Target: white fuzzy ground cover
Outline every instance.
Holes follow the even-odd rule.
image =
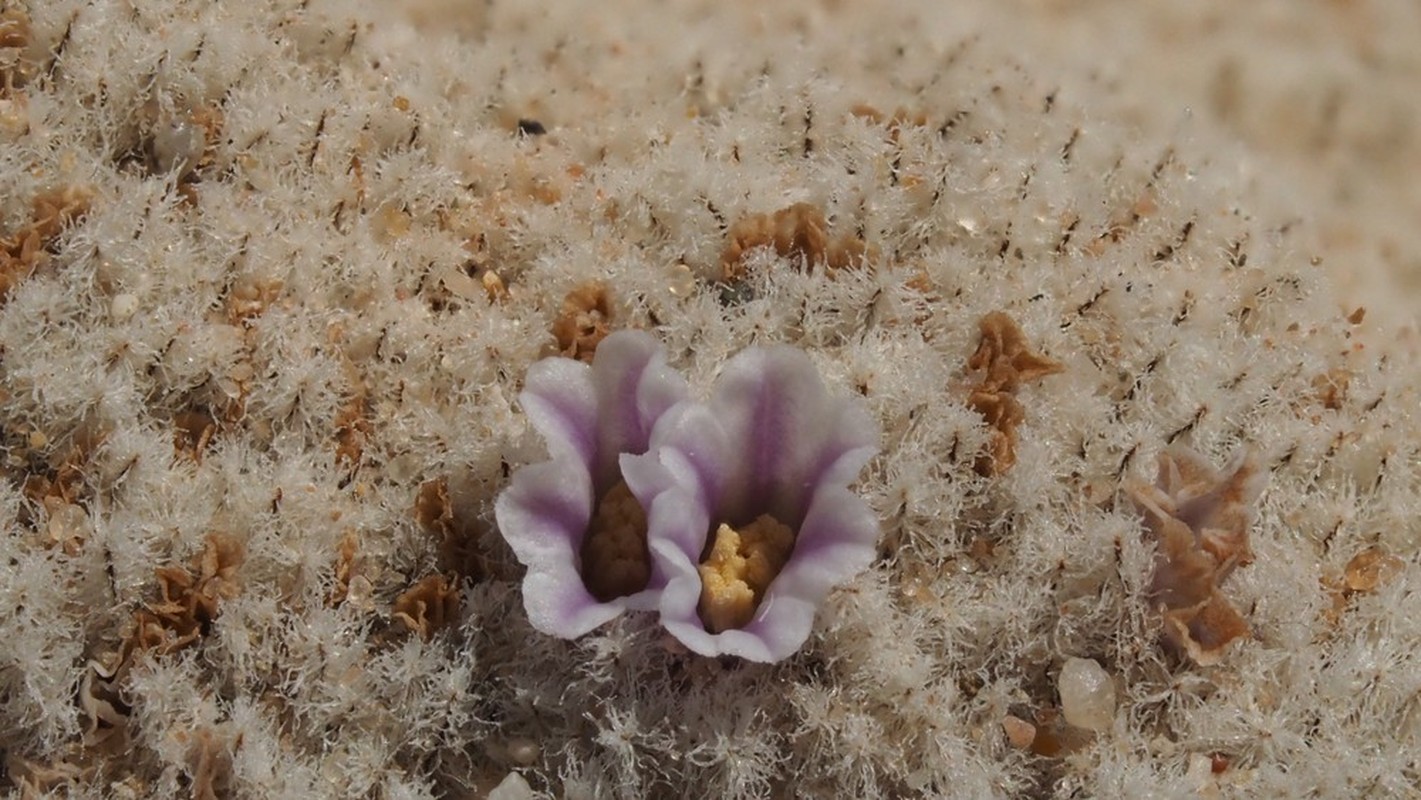
[[[1258,164],[1303,155],[1253,152],[1208,121],[1183,122],[1159,100],[1171,125],[1129,127],[1132,96],[1072,58],[1035,62],[1024,44],[1059,11],[1043,7],[1009,37],[1000,11],[921,4],[790,4],[775,12],[736,3],[484,4],[423,3],[402,11],[334,2],[50,2],[6,5],[0,126],[1,225],[12,283],[0,309],[0,520],[0,789],[94,797],[412,797],[534,793],[551,797],[1348,796],[1416,793],[1421,719],[1420,431],[1415,427],[1417,358],[1400,304],[1357,325],[1354,295],[1332,287],[1328,266],[1370,253],[1372,227],[1331,239],[1298,207]],[[696,658],[669,644],[648,615],[629,615],[575,643],[544,637],[526,625],[515,563],[492,523],[492,504],[510,469],[543,456],[515,401],[526,366],[555,349],[552,327],[568,291],[600,280],[616,303],[611,326],[653,329],[694,384],[704,389],[727,356],[754,341],[786,341],[807,349],[833,387],[861,393],[886,435],[859,485],[882,519],[881,561],[828,602],[804,651],[775,666]],[[1155,455],[1175,440],[1219,463],[1251,446],[1271,472],[1252,537],[1256,559],[1224,585],[1254,632],[1207,669],[1164,651],[1146,592],[1154,551],[1123,488],[1152,477]],[[1006,311],[1064,371],[1027,386],[1015,468],[988,478],[972,468],[992,432],[967,402],[980,317]],[[863,240],[869,263],[832,273],[764,248],[751,252],[744,285],[717,286],[730,226],[802,202],[821,209],[833,235]],[[1064,746],[1041,753],[1010,744],[1007,716],[1056,726],[1058,673],[1068,658],[1095,659],[1117,686],[1113,724],[1095,735],[1060,727]],[[35,197],[74,200],[59,232],[40,231]],[[1347,583],[1361,552],[1386,555],[1382,579]]]

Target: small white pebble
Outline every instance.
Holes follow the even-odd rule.
[[[1211,760],[1208,756],[1200,754],[1192,754],[1189,758],[1185,776],[1185,782],[1190,790],[1203,793],[1214,781],[1211,764]]]
[[[178,119],[158,128],[153,136],[153,153],[157,172],[166,173],[177,170],[180,176],[192,170],[207,144],[206,133],[203,128],[184,119]]]
[[[114,296],[111,302],[110,314],[113,322],[122,323],[131,319],[138,309],[138,299],[136,295],[128,293],[121,293]]]
[[[690,268],[685,263],[677,263],[671,268],[667,288],[671,295],[678,297],[687,297],[694,293],[696,286],[696,277]]]
[[[536,762],[540,756],[540,748],[535,742],[522,738],[517,738],[509,741],[507,745],[506,751],[510,760],[522,766],[530,766]]]
[[[1072,726],[1097,732],[1107,730],[1112,724],[1116,707],[1115,687],[1108,673],[1093,659],[1070,658],[1063,666],[1058,679],[1058,687],[1064,719]]]
[[[487,796],[489,800],[532,800],[535,796],[526,780],[516,772],[510,772],[497,787],[491,790]]]

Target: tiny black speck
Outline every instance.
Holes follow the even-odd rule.
[[[518,132],[523,135],[530,135],[532,136],[543,135],[547,132],[545,126],[537,120],[529,119],[519,119],[517,123]]]
[[[723,307],[732,307],[741,305],[754,299],[755,295],[753,287],[745,282],[738,281],[720,284],[719,301]]]

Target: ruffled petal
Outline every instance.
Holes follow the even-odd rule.
[[[592,514],[593,504],[591,477],[584,465],[569,456],[523,467],[514,473],[508,486],[495,501],[495,516],[499,529],[520,562],[534,569],[575,559],[578,546]]]
[[[811,634],[816,611],[833,587],[863,571],[873,562],[879,523],[866,502],[843,487],[827,486],[817,492],[798,534],[794,552],[782,572],[772,582],[752,621],[742,628],[714,634],[707,631],[698,611],[702,583],[692,555],[685,549],[672,546],[665,538],[653,555],[667,565],[669,578],[661,597],[662,625],[689,649],[703,655],[734,655],[754,661],[767,662],[782,660],[797,651]]]
[[[715,634],[708,631],[698,612],[702,585],[695,563],[684,552],[666,546],[663,541],[663,549],[654,552],[654,557],[664,558],[670,577],[661,595],[660,609],[662,626],[691,651],[704,656],[732,655],[759,662],[771,662],[781,660],[795,652],[809,635],[818,604],[787,594],[777,597],[767,596],[753,621],[742,629],[731,629]]]
[[[660,589],[666,579],[655,576],[644,591],[602,603],[589,593],[580,571],[580,545],[593,511],[591,476],[581,464],[571,457],[526,466],[515,473],[507,489],[495,501],[496,522],[518,560],[529,569],[523,584],[524,603],[531,623],[539,631],[564,638],[577,638],[629,609],[647,610],[656,608]]]
[[[599,346],[591,366],[567,358],[547,358],[530,367],[521,400],[534,428],[544,435],[552,460],[520,468],[496,502],[495,514],[500,531],[528,572],[522,588],[530,621],[539,631],[567,638],[578,637],[629,609],[655,609],[666,574],[653,568],[652,579],[644,590],[602,603],[589,592],[581,573],[582,547],[598,501],[620,478],[619,455],[646,452],[657,421],[688,394],[685,380],[667,366],[663,350],[654,337],[644,331],[621,331],[608,336]]]
[[[653,435],[652,450],[646,456],[623,459],[623,473],[639,498],[654,509],[649,538],[654,565],[666,575],[660,605],[662,625],[689,649],[703,655],[733,655],[760,662],[784,659],[800,648],[812,630],[816,610],[833,586],[865,569],[874,559],[879,524],[869,506],[846,488],[876,448],[877,427],[855,399],[830,397],[807,355],[791,347],[747,349],[726,364],[709,405],[678,407],[666,415]],[[751,621],[742,627],[711,634],[700,616],[702,580],[697,567],[712,529],[720,522],[739,527],[766,513],[796,530],[795,545],[784,568],[770,584]]]
[[[575,457],[590,468],[596,455],[598,410],[597,398],[588,365],[566,358],[542,359],[528,368],[524,389],[518,398],[532,425],[543,437],[553,457]]]
[[[714,418],[723,426],[734,462],[729,471],[735,477],[727,488],[720,510],[734,523],[743,523],[763,512],[794,527],[802,520],[815,487],[825,482],[849,482],[874,451],[879,434],[870,416],[851,399],[830,396],[808,355],[794,347],[780,346],[747,348],[727,362],[708,405]]]
[[[879,534],[879,524],[875,514],[862,498],[840,486],[824,486],[816,493],[798,533],[794,550],[784,569],[770,586],[759,618],[770,619],[775,611],[772,607],[784,598],[791,598],[817,606],[834,586],[856,575],[869,567],[876,556],[876,545]]]
[[[708,407],[692,402],[684,402],[668,410],[655,427],[647,455],[622,459],[623,476],[646,508],[657,492],[671,485],[693,487],[700,501],[710,508],[721,506],[727,486],[734,480],[734,461],[725,429]],[[635,463],[644,488],[639,492],[627,470],[629,463]]]
[[[568,638],[578,636],[621,612],[620,605],[600,603],[588,593],[579,572],[577,548],[591,515],[593,499],[590,473],[573,455],[518,469],[508,487],[495,501],[496,522],[518,560],[529,568],[523,587],[524,600],[531,624],[539,631]]]
[[[667,365],[663,348],[652,334],[638,330],[623,330],[611,334],[599,344],[591,370],[591,384],[595,393],[597,415],[595,428],[597,452],[593,472],[601,481],[616,476],[619,456],[624,453],[641,454],[648,449],[653,429],[659,419],[674,405],[686,399],[689,390],[683,377]]]
[[[613,602],[601,603],[587,593],[582,580],[575,572],[571,576],[555,572],[530,572],[524,580],[523,591],[525,609],[532,627],[544,633],[566,639],[578,638],[623,613],[628,607],[627,598],[619,598]]]

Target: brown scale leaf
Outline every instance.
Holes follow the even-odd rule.
[[[984,316],[979,323],[980,339],[978,347],[968,361],[968,368],[974,370],[985,369],[987,373],[981,384],[982,390],[1014,392],[1024,383],[1064,371],[1063,365],[1031,349],[1023,332],[1014,320],[1002,311],[994,311]]]
[[[211,414],[204,410],[190,410],[177,413],[173,418],[175,455],[180,459],[201,463],[203,457],[217,431],[217,423]]]
[[[24,9],[13,4],[9,4],[0,14],[0,51],[8,51],[14,55],[0,62],[0,97],[12,97],[34,77],[38,69],[38,65],[24,57],[24,52],[29,48],[32,38],[31,20]]]
[[[32,200],[31,219],[25,226],[0,237],[0,301],[7,297],[11,290],[45,265],[49,258],[48,249],[66,226],[82,217],[90,207],[93,191],[84,187],[67,187],[41,193]]]
[[[557,343],[558,350],[562,355],[588,362],[592,360],[597,346],[611,331],[613,316],[612,302],[606,286],[598,281],[575,286],[564,298],[559,315],[552,324],[551,331]]]
[[[247,275],[236,280],[224,300],[224,311],[228,324],[239,325],[246,323],[261,315],[276,302],[285,287],[284,281],[279,278]]]
[[[732,225],[727,233],[728,241],[721,255],[721,279],[727,283],[742,280],[745,275],[744,259],[750,250],[761,247],[772,247],[779,256],[802,261],[808,270],[824,264],[832,271],[865,262],[870,255],[868,245],[857,236],[845,234],[832,236],[823,211],[809,203],[798,203],[770,214],[756,214],[741,219]]]
[[[335,437],[336,442],[335,453],[337,463],[353,467],[358,465],[363,454],[363,446],[373,430],[369,417],[369,405],[365,394],[362,390],[338,411],[335,421],[336,432]]]
[[[984,371],[982,379],[968,395],[968,406],[981,415],[993,432],[988,449],[975,459],[974,468],[981,476],[1002,475],[1016,463],[1017,428],[1025,421],[1025,409],[1014,395],[1023,383],[1064,371],[1062,365],[1031,349],[1018,325],[1005,313],[998,311],[985,315],[979,323],[980,340],[977,348],[967,361],[968,369]]]
[[[1001,722],[1004,734],[1010,745],[1017,749],[1026,749],[1032,745],[1037,735],[1036,726],[1031,723],[1012,715],[1006,715]]]
[[[1350,371],[1344,368],[1336,367],[1314,377],[1311,383],[1314,396],[1326,408],[1332,410],[1341,409],[1347,400],[1352,375]]]
[[[395,601],[392,614],[393,618],[403,624],[408,631],[416,633],[427,642],[438,630],[457,620],[461,600],[455,581],[441,574],[434,574],[426,577],[404,592]]]
[[[190,780],[190,796],[195,800],[214,800],[218,798],[231,796],[230,790],[232,753],[241,744],[241,734],[230,737],[210,727],[204,727],[190,733],[180,732],[176,734],[178,742],[187,746],[187,763]]]
[[[1251,452],[1245,452],[1224,473],[1214,469],[1202,456],[1184,446],[1174,446],[1161,453],[1156,484],[1131,487],[1130,494],[1158,548],[1149,590],[1150,599],[1162,610],[1167,641],[1202,666],[1217,663],[1230,643],[1248,634],[1250,627],[1218,587],[1236,567],[1250,563],[1253,558],[1247,535],[1255,517],[1254,505],[1268,479]]]
[[[351,529],[343,534],[337,545],[337,556],[334,567],[335,582],[326,604],[331,607],[339,606],[350,596],[352,580],[358,576],[363,565],[359,552],[359,538],[355,530]]]
[[[1373,593],[1395,578],[1405,570],[1405,562],[1381,545],[1371,545],[1357,552],[1349,561],[1340,574],[1334,572],[1321,577],[1322,592],[1332,601],[1322,612],[1323,620],[1332,628],[1339,626],[1353,599],[1359,595]]]
[[[1347,590],[1357,593],[1372,593],[1404,571],[1405,562],[1379,545],[1373,545],[1360,551],[1349,560],[1344,572],[1344,582]]]

